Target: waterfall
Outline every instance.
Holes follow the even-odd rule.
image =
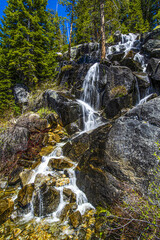
[[[94,209],[94,207],[89,203],[88,202],[86,195],[77,187],[76,182],[76,178],[75,169],[77,165],[76,163],[72,162],[73,166],[73,167],[67,169],[67,170],[69,177],[69,183],[64,184],[63,186],[55,187],[55,189],[59,191],[60,195],[60,200],[59,204],[57,208],[53,213],[49,214],[46,220],[50,222],[56,222],[60,220],[59,218],[63,209],[68,202],[64,200],[63,193],[64,188],[70,189],[76,196],[77,211],[78,209],[82,215],[87,211],[85,210]],[[50,159],[61,159],[65,158],[63,155],[62,147],[65,143],[59,143],[53,152],[47,156],[43,157],[42,156],[42,161],[40,165],[35,169],[32,177],[28,183],[34,183],[36,178],[37,174],[42,174],[45,176],[51,175],[54,177],[58,176],[57,175],[57,171],[51,170],[49,166],[48,165]],[[41,191],[38,186],[36,191],[37,191],[39,202],[39,217],[36,218],[38,222],[43,216],[43,194],[41,194]],[[34,206],[33,202],[34,200],[32,196],[31,208],[30,212],[27,214],[23,216],[22,221],[28,221],[35,217],[34,214]],[[59,171],[62,176],[63,175],[65,174],[64,170]]]
[[[136,42],[137,35],[132,33],[127,34],[129,35],[125,34],[122,34],[121,37],[121,41],[116,45],[115,45],[108,47],[106,54],[107,59],[109,56],[110,55],[118,53],[123,52],[125,53],[125,57],[129,51],[133,48],[135,48],[134,46],[135,40]]]
[[[77,100],[80,105],[81,103],[83,115],[83,120],[84,130],[83,132],[91,130],[97,127],[102,123],[99,116],[98,112],[100,105],[100,95],[98,90],[99,76],[99,63],[95,63],[95,64],[91,66],[85,77],[82,88],[83,88],[83,92],[80,100]]]

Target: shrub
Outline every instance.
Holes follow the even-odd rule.
[[[125,86],[117,86],[113,88],[112,88],[110,92],[110,94],[111,98],[115,98],[122,97],[126,95],[127,95],[127,90]]]
[[[61,70],[62,72],[71,70],[72,68],[73,70],[73,66],[71,65],[66,65],[64,66],[63,66]]]
[[[44,118],[48,115],[52,113],[54,113],[56,112],[47,108],[42,108],[37,111],[37,112],[41,118]]]

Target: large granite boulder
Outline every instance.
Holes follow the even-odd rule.
[[[154,154],[158,149],[157,145],[155,144],[160,138],[160,124],[159,120],[160,104],[160,96],[144,104],[136,106],[124,116],[119,118],[111,125],[102,126],[95,130],[78,137],[77,139],[73,139],[72,144],[69,148],[68,142],[63,148],[65,154],[72,159],[77,159],[79,162],[77,169],[77,183],[81,190],[85,192],[89,201],[96,206],[101,204],[101,205],[106,207],[108,203],[112,204],[121,196],[125,193],[125,189],[134,187],[146,195],[150,178],[153,179],[152,169],[156,168],[158,162]],[[80,155],[77,147],[80,143],[83,150]]]
[[[160,29],[157,29],[153,31],[152,32],[147,34],[144,38],[142,37],[143,42],[142,49],[144,53],[148,54],[149,57],[152,58],[150,57],[158,58],[160,54]]]
[[[154,82],[159,82],[160,80],[160,59],[158,58],[151,58],[148,63],[147,70],[148,73],[151,78]]]
[[[111,118],[119,114],[120,114],[122,109],[130,107],[136,103],[137,99],[136,90],[135,85],[136,87],[136,81],[135,77],[130,69],[126,67],[118,66],[114,66],[108,67],[104,65],[100,65],[100,71],[99,69],[100,74],[99,87],[101,94],[101,105],[104,109],[105,114],[107,118]]]

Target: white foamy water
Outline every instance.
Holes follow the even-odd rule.
[[[99,63],[95,63],[95,64],[91,66],[86,75],[84,80],[82,88],[83,88],[83,92],[80,100],[77,100],[80,105],[82,106],[83,118],[83,123],[84,127],[83,132],[85,132],[96,128],[102,124],[101,118],[100,117],[97,111],[99,110],[100,104],[100,95],[98,91],[99,87],[98,88],[99,80]]]
[[[46,216],[46,221],[51,222],[55,222],[60,221],[59,217],[60,217],[62,211],[66,204],[68,204],[68,201],[64,201],[63,191],[65,187],[66,188],[70,189],[74,194],[75,192],[76,198],[77,210],[79,210],[83,215],[87,210],[91,209],[95,209],[94,208],[88,201],[86,195],[77,187],[76,182],[76,178],[75,169],[77,165],[76,163],[72,162],[73,166],[72,168],[66,169],[69,175],[69,183],[64,184],[64,185],[59,187],[55,187],[55,189],[59,191],[60,195],[60,201],[58,206],[56,210],[47,217]],[[40,165],[35,169],[32,177],[28,183],[34,183],[35,179],[38,174],[42,174],[45,176],[51,175],[54,177],[55,173],[57,177],[57,172],[55,172],[48,167],[49,160],[53,158],[56,159],[60,159],[64,158],[63,154],[62,147],[65,144],[56,144],[58,145],[54,151],[50,154],[47,156],[42,157],[42,161]],[[38,195],[39,203],[39,217],[35,217],[38,223],[39,220],[40,221],[43,216],[43,196],[41,196],[40,189],[35,188],[37,189],[36,191]],[[22,221],[28,221],[34,218],[34,212],[33,199],[32,197],[31,208],[31,209],[29,213],[24,215],[22,219]],[[64,171],[60,171],[61,174],[64,175]]]
[[[106,54],[106,57],[109,57],[107,56],[114,54],[112,53],[117,53],[124,52],[126,56],[129,51],[133,48],[134,48],[134,44],[136,40],[137,36],[136,34],[130,33],[128,34],[122,34],[121,37],[121,42],[118,43],[118,44],[108,47]]]

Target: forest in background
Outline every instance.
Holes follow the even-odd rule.
[[[112,43],[113,39],[113,34],[118,30],[125,34],[130,32],[135,33],[144,33],[152,30],[160,24],[160,0],[120,0],[94,0],[90,1],[86,0],[59,0],[59,3],[65,6],[68,18],[64,18],[60,16],[55,11],[47,9],[47,0],[8,0],[8,5],[4,11],[4,17],[1,21],[0,30],[0,114],[3,115],[7,110],[14,111],[15,105],[12,92],[14,84],[21,83],[26,85],[31,89],[43,82],[48,81],[55,81],[57,72],[56,70],[58,65],[57,55],[58,51],[63,53],[69,49],[68,54],[71,47],[82,43],[95,42],[101,43],[102,34],[101,33],[101,16],[100,5],[103,4],[105,37],[107,43]],[[69,43],[67,40],[67,30],[69,33]],[[69,30],[66,26],[70,26]]]

